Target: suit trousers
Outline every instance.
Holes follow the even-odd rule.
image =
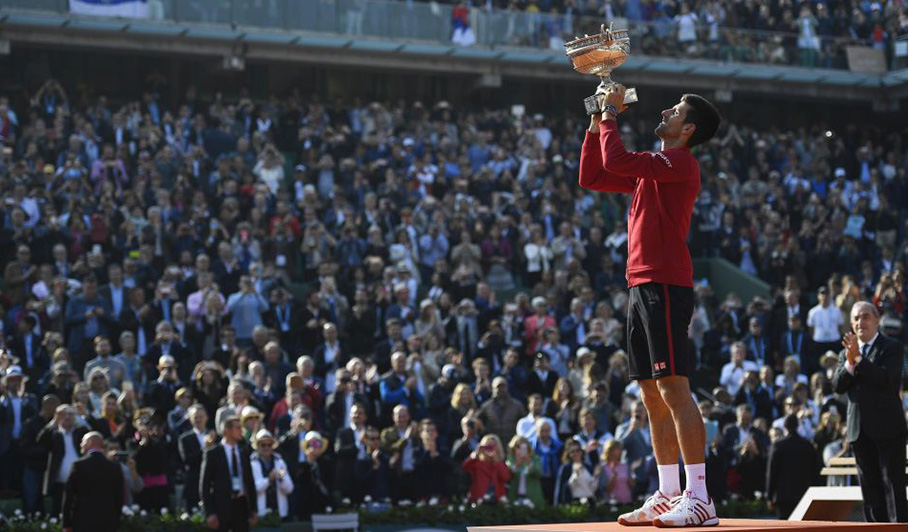
[[[51,515],[60,518],[62,513],[62,502],[65,485],[64,483],[54,482],[50,488],[50,493],[52,501],[52,506]]]
[[[864,503],[863,507],[865,522],[908,522],[908,499],[906,499],[906,438],[901,437],[884,440],[871,439],[862,434],[852,445],[856,460]]]
[[[246,496],[242,496],[231,501],[230,510],[228,518],[220,521],[219,532],[249,532],[250,528],[249,520],[250,515]]]

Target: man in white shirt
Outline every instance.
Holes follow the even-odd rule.
[[[784,414],[773,422],[772,426],[781,430],[785,430],[785,418],[789,415],[797,415],[798,423],[797,433],[804,438],[812,441],[814,434],[814,427],[812,419],[813,413],[810,409],[802,408],[802,403],[798,401],[795,397],[788,397],[784,402]]]
[[[52,515],[58,515],[62,507],[62,500],[65,483],[69,476],[73,465],[80,455],[79,445],[83,437],[88,431],[87,427],[76,425],[76,409],[67,404],[63,404],[57,407],[54,418],[39,432],[36,441],[49,452],[48,467],[45,472],[44,487],[44,494],[52,496]]]
[[[736,395],[742,384],[744,376],[747,371],[759,371],[759,368],[755,362],[746,359],[747,348],[745,343],[739,341],[731,345],[731,361],[723,366],[720,377],[720,384],[725,387],[731,396]]]
[[[832,304],[827,287],[821,286],[817,293],[819,303],[810,309],[807,318],[807,325],[810,329],[813,341],[810,362],[818,359],[820,355],[830,350],[838,352],[841,346],[842,328],[845,322],[841,310]],[[802,360],[802,365],[810,366],[810,363],[806,364]]]
[[[528,398],[528,409],[529,413],[518,421],[516,428],[516,434],[524,437],[533,442],[537,436],[536,423],[538,419],[542,419],[551,426],[553,439],[557,439],[557,433],[556,426],[553,420],[543,415],[544,401],[542,395],[535,393]]]

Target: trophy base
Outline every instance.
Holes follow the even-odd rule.
[[[599,106],[598,98],[602,93],[597,90],[597,93],[584,99],[584,104],[587,115],[597,114],[602,112]],[[624,104],[629,104],[637,102],[638,100],[635,88],[627,88],[625,93]]]

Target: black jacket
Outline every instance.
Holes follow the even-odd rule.
[[[204,450],[200,444],[194,431],[191,429],[179,435],[178,446],[179,453],[185,468],[186,477],[185,486],[185,497],[189,503],[193,505],[198,502],[199,498],[198,488]]]
[[[841,351],[833,382],[835,393],[848,395],[847,422],[847,440],[854,443],[862,433],[872,439],[882,440],[907,436],[908,432],[900,398],[900,387],[904,361],[904,356],[902,344],[894,339],[879,333],[868,353],[854,369],[854,376],[845,369],[846,358],[845,351]]]
[[[118,529],[124,498],[124,481],[120,465],[107,459],[101,452],[92,452],[75,462],[66,483],[63,499],[63,528],[72,527],[73,531],[112,532]]]
[[[816,484],[817,477],[820,467],[819,457],[812,443],[799,435],[795,432],[773,443],[770,449],[766,471],[766,492],[768,500],[775,502],[798,502],[809,487]]]
[[[47,466],[44,477],[43,493],[49,496],[51,488],[56,481],[65,452],[64,441],[62,435],[55,425],[52,419],[38,434],[36,442],[47,450]],[[83,426],[73,427],[72,435],[73,439],[73,444],[76,450],[77,454],[81,454],[80,445],[81,441],[84,436],[90,430]]]
[[[206,516],[217,515],[222,522],[227,520],[231,513],[230,507],[239,501],[232,499],[232,485],[226,450],[222,443],[206,449],[202,463],[202,474],[199,486],[200,497],[203,503]],[[237,447],[242,472],[245,495],[243,500],[248,506],[249,515],[257,513],[257,497],[251,469],[249,452],[239,443]]]

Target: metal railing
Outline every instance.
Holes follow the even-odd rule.
[[[149,19],[183,23],[312,32],[391,39],[450,43],[455,36],[454,7],[433,2],[366,0],[147,0]],[[633,51],[647,55],[710,59],[722,61],[830,68],[846,68],[844,46],[867,44],[843,39],[821,39],[818,48],[798,48],[798,34],[723,28],[711,33],[706,26],[699,27],[695,41],[679,42],[675,28],[670,22],[648,22],[617,20],[616,27],[628,27]],[[570,13],[557,14],[471,8],[466,12],[459,12],[460,26],[469,25],[457,35],[461,40],[485,47],[510,46],[561,51],[564,40],[574,36],[598,31],[599,25],[607,21],[600,17],[583,17]],[[0,0],[0,7],[52,12],[64,14],[69,12],[69,0]]]

